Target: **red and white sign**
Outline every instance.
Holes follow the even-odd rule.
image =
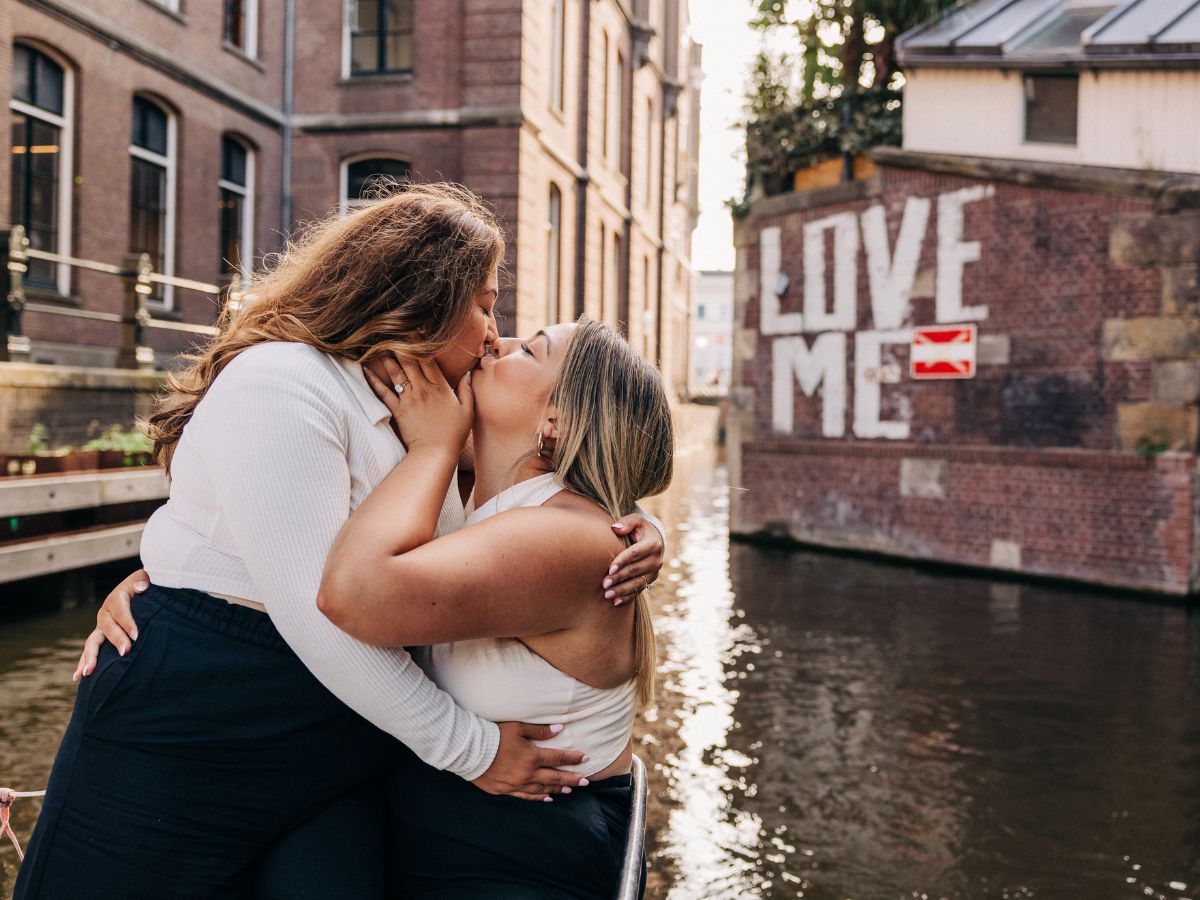
[[[913,379],[967,379],[975,377],[976,365],[977,331],[974,324],[921,327],[914,328],[910,356],[910,374]]]

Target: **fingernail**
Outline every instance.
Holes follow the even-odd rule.
[[[84,676],[90,675],[94,669],[94,664],[90,664],[85,668],[84,672]]]
[[[604,595],[605,599],[613,599],[615,595],[615,592],[611,590],[607,590]]]
[[[557,734],[562,731],[564,726],[561,724],[553,724],[548,727],[552,734]]]
[[[612,578],[607,578],[603,581],[602,586],[606,589],[612,587],[613,582]]]
[[[622,605],[624,601],[622,599],[618,598],[613,601],[613,605],[614,607],[618,607]]]
[[[587,778],[581,778],[579,782],[578,781],[578,786],[583,787],[588,786],[590,783]]]
[[[543,799],[543,802],[548,803],[553,802],[553,798],[549,796],[545,796]]]
[[[618,569],[618,565],[614,564],[610,568],[608,574],[611,575],[615,574]]]
[[[581,759],[581,763],[585,763],[589,761],[589,756],[585,754],[584,754]]]
[[[623,527],[621,523],[617,522],[619,523],[614,523],[609,527],[620,530]]]
[[[134,584],[135,590],[140,591],[144,591],[149,587],[148,583],[143,581],[139,581]]]
[[[133,641],[136,641],[138,637],[138,632],[135,626],[130,635],[130,636]]]
[[[72,676],[72,682],[78,682],[81,676],[77,669]]]
[[[123,657],[126,653],[128,649],[128,645],[122,645],[118,651],[120,656]]]
[[[569,786],[563,786],[562,789],[562,793],[565,794],[569,794],[573,791],[572,790]]]

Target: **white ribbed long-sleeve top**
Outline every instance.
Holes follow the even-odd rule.
[[[243,350],[216,378],[186,426],[173,458],[169,500],[147,522],[141,545],[142,563],[156,585],[188,588],[261,602],[286,643],[328,689],[358,713],[408,746],[426,763],[473,781],[492,763],[499,744],[498,726],[459,707],[423,673],[404,650],[369,646],[342,632],[316,608],[323,565],[337,533],[353,511],[405,455],[390,427],[388,408],[373,395],[359,364],[333,358],[305,344],[273,342]],[[455,484],[448,485],[436,532],[442,535],[463,525],[464,515]]]

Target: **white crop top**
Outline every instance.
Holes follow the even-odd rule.
[[[602,689],[585,684],[552,665],[515,638],[468,640],[422,648],[413,655],[434,681],[463,708],[491,721],[519,721],[536,724],[564,723],[564,731],[539,746],[583,751],[589,758],[585,764],[563,768],[587,776],[612,765],[628,744],[637,703],[634,680],[615,688]],[[551,472],[514,485],[480,507],[466,520],[469,525],[512,508],[539,506],[564,489]]]

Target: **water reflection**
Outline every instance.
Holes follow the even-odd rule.
[[[1088,592],[955,577],[846,557],[728,543],[726,534],[729,491],[723,471],[706,452],[681,457],[675,486],[652,506],[668,525],[672,558],[656,594],[662,668],[658,708],[639,728],[639,751],[652,771],[648,843],[652,866],[648,896],[657,900],[806,897],[827,900],[890,898],[1189,898],[1200,898],[1200,619],[1185,607]],[[43,784],[74,693],[68,676],[93,613],[84,610],[0,625],[0,782],[23,788]],[[0,896],[7,894],[16,861],[10,848],[0,846]],[[18,831],[27,836],[34,804],[15,806]]]
[[[655,850],[662,870],[673,871],[672,886],[658,885],[659,895],[673,898],[1108,897],[1200,897],[1200,626],[1185,607],[1078,591],[934,574],[852,558],[724,543],[724,489],[719,478],[693,482],[679,538],[680,579],[660,596],[666,679],[661,700],[677,744],[656,755],[672,806]]]

